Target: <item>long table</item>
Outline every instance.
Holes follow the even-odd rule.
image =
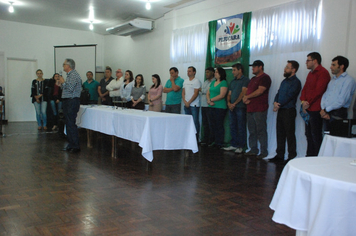
[[[356,163],[356,158],[324,157],[307,157],[305,158],[296,158],[287,163],[283,171],[280,178],[272,200],[270,206],[275,212],[272,219],[278,223],[284,224],[292,228],[297,230],[297,235],[321,236],[328,235],[332,236],[349,235],[355,235],[356,229],[356,165],[350,165]]]
[[[199,151],[196,138],[196,131],[192,116],[180,114],[170,114],[166,113],[117,108],[109,106],[89,105],[81,105],[77,117],[77,125],[80,127],[136,142],[142,147],[142,156],[152,163],[153,157],[153,150],[174,150],[181,149],[190,150],[194,153]]]

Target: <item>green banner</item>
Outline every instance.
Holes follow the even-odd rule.
[[[233,61],[224,60],[226,62],[222,64],[215,63],[223,60],[216,60],[216,40],[218,28],[218,21],[221,23],[228,21],[225,19],[231,19],[232,17],[223,18],[223,19],[211,21],[209,23],[209,31],[207,51],[206,64],[206,68],[211,67],[215,68],[220,66],[221,67],[230,67],[236,63],[240,63],[244,66],[245,70],[245,76],[249,77],[250,42],[251,17],[251,12],[247,13],[243,13],[235,16],[242,18],[242,27],[239,25],[238,30],[242,28],[242,32],[240,32],[241,41],[241,45],[239,54],[241,55]],[[227,143],[229,142],[231,138],[230,131],[228,115],[226,115],[224,123],[225,133],[225,137],[224,142]],[[234,79],[232,73],[232,69],[225,69],[227,75],[227,79],[228,85]],[[235,32],[231,28],[230,32],[227,32],[226,34]],[[237,28],[236,21],[234,28],[238,29]],[[233,26],[229,24],[225,27]]]
[[[250,39],[251,17],[251,12],[229,17],[224,18],[217,20],[209,22],[209,33],[208,42],[206,63],[206,67],[212,66],[214,68],[219,66],[224,67],[230,67],[234,64],[240,62],[245,68],[246,73],[245,76],[249,76],[248,74],[248,70],[250,54]]]

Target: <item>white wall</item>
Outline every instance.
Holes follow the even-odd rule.
[[[124,70],[132,70],[134,75],[140,74],[144,75],[146,87],[152,86],[151,75],[155,74],[159,74],[162,80],[165,75],[168,79],[169,72],[170,60],[169,54],[170,50],[170,39],[172,31],[172,28],[166,29],[166,23],[163,17],[155,21],[155,29],[151,32],[134,36],[117,36],[111,35],[105,36],[105,53],[104,64],[110,66],[114,69],[120,68]]]
[[[268,1],[254,0],[240,0],[236,1],[226,0],[217,1],[213,0],[209,0],[181,9],[172,11],[168,13],[163,17],[157,20],[155,29],[150,33],[134,37],[105,36],[105,56],[104,61],[106,65],[117,64],[120,68],[133,70],[134,74],[143,73],[146,84],[150,84],[150,75],[157,72],[161,77],[164,84],[169,77],[168,70],[170,66],[170,46],[172,30],[202,23],[228,16],[240,13],[252,11],[275,6],[293,1],[289,0],[272,0]],[[356,47],[354,41],[356,37],[356,2],[353,0],[342,0],[338,1],[328,0],[323,0],[324,13],[323,32],[321,39],[321,48],[320,52],[323,58],[323,65],[328,69],[332,58],[338,55],[346,56],[350,61],[349,74],[356,78]],[[180,73],[183,78],[187,76],[185,71]],[[124,54],[122,57],[120,51]]]
[[[209,0],[181,9],[172,11],[168,13],[163,17],[155,21],[155,29],[149,33],[131,37],[129,36],[124,37],[111,35],[105,37],[105,54],[104,63],[114,68],[119,67],[125,70],[129,69],[133,71],[134,76],[139,73],[143,74],[147,88],[152,84],[151,79],[151,75],[156,73],[160,75],[163,86],[169,77],[169,68],[175,65],[170,65],[170,47],[172,31],[178,28],[182,28],[218,19],[224,17],[266,7],[278,5],[287,2],[291,0],[277,0],[265,1],[261,4],[256,4],[257,0],[241,0],[237,1],[225,0],[218,1],[214,0]],[[186,71],[180,71],[180,75],[183,79],[187,78]],[[165,94],[162,99],[165,100]]]
[[[44,78],[51,78],[54,72],[54,46],[79,44],[97,44],[97,65],[101,66],[103,65],[104,51],[104,36],[90,32],[50,27],[27,24],[0,20],[0,52],[3,52],[6,63],[6,58],[33,59],[38,61],[38,67],[42,69],[44,73]],[[17,88],[24,91],[30,90],[31,84],[26,82],[27,83]],[[7,77],[6,64],[0,67],[5,69],[5,86],[7,89]],[[27,106],[31,105],[32,107],[30,96],[27,102],[26,101],[19,105]],[[31,115],[28,119],[28,121],[35,121],[35,116]],[[37,75],[33,74],[34,75],[27,75],[31,78],[35,79]],[[6,118],[11,121],[11,116]],[[7,106],[5,110],[9,110]],[[29,81],[28,77],[26,81]]]

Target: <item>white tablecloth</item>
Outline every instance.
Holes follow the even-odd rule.
[[[347,138],[328,135],[324,135],[323,141],[320,149],[319,152],[318,156],[324,156],[343,157],[356,157],[356,138]]]
[[[282,173],[270,206],[275,212],[272,219],[278,223],[284,224],[294,229],[302,231],[307,231],[307,235],[314,236],[319,236],[332,235],[339,236],[356,235],[356,167],[349,163],[356,158],[320,157],[295,158],[286,165]]]
[[[127,109],[116,108],[107,106],[87,106],[81,105],[77,118],[77,125],[84,128],[89,129],[107,134],[112,135],[138,143],[142,148],[142,155],[149,161],[153,161],[153,150],[164,150],[187,149],[192,150],[195,154],[198,150],[196,138],[196,131],[192,117],[191,115],[175,114]]]

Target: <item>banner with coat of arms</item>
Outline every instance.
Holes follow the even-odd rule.
[[[234,16],[225,18],[223,19],[217,20],[216,34],[215,47],[216,47],[215,52],[215,65],[222,65],[226,64],[230,62],[238,62],[238,60],[241,56],[242,36],[242,30],[243,14],[239,14]]]
[[[209,37],[207,58],[206,65],[209,66],[215,67],[219,66],[224,67],[229,67],[238,62],[244,65],[245,68],[248,68],[249,60],[250,52],[249,54],[250,35],[251,13],[247,13],[239,14],[233,16],[227,17],[214,21],[209,22]]]

